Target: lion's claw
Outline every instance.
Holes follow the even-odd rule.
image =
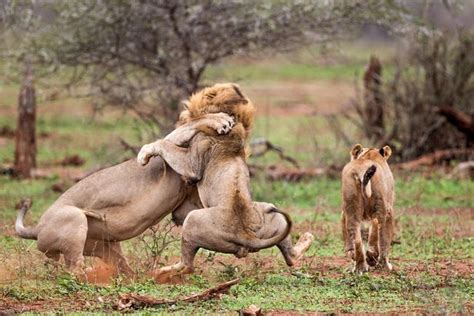
[[[223,121],[217,122],[217,126],[216,130],[219,135],[221,135],[228,134],[232,129],[235,124],[234,118],[233,117],[223,113],[222,114],[226,116],[224,116],[221,118],[219,118]]]

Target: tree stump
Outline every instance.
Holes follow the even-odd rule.
[[[36,167],[36,137],[35,132],[36,110],[36,100],[33,77],[33,73],[31,64],[27,62],[26,65],[24,78],[20,90],[18,102],[18,117],[16,133],[15,153],[14,168],[17,175],[22,178],[30,178],[32,169]]]

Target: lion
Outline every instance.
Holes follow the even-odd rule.
[[[389,261],[389,253],[394,231],[394,211],[393,206],[395,197],[393,177],[387,161],[392,152],[390,147],[386,146],[380,149],[366,148],[357,143],[351,150],[351,160],[342,170],[342,217],[341,222],[346,254],[355,262],[353,272],[360,273],[367,272],[369,266],[376,266],[392,270],[392,265]],[[361,234],[361,224],[365,221],[370,221],[367,253],[365,252]]]
[[[23,221],[30,205],[29,201],[24,202],[17,217],[15,226],[17,235],[22,238],[37,240],[38,249],[48,257],[57,260],[63,255],[67,268],[79,276],[84,277],[84,256],[95,256],[116,267],[117,271],[130,276],[134,274],[122,253],[120,242],[134,237],[156,224],[169,213],[185,214],[201,205],[198,196],[192,192],[196,188],[188,187],[179,174],[167,168],[163,159],[157,158],[145,167],[137,165],[136,160],[132,159],[117,165],[96,172],[78,182],[61,195],[44,213],[35,227],[25,227]],[[234,125],[234,119],[225,113],[211,113],[203,116],[199,119],[182,125],[165,138],[176,143],[181,143],[203,129],[211,129],[218,134],[228,133]]]
[[[190,212],[184,221],[182,233],[181,254],[181,261],[174,265],[162,268],[155,277],[159,278],[192,273],[194,269],[193,262],[197,251],[201,248],[219,252],[233,254],[239,258],[244,257],[249,253],[277,245],[281,251],[288,265],[293,265],[309,247],[313,239],[311,233],[305,233],[294,248],[291,243],[290,232],[292,224],[288,215],[271,204],[255,203],[251,200],[249,171],[246,163],[247,151],[246,146],[254,118],[255,112],[254,106],[236,84],[217,84],[202,90],[191,96],[185,110],[180,115],[179,124],[186,124],[207,114],[221,112],[228,114],[235,118],[235,124],[229,134],[219,136],[213,131],[204,130],[193,137],[185,149],[167,140],[161,140],[143,146],[137,158],[139,164],[146,165],[151,157],[160,156],[178,173],[196,183],[200,199],[204,207]]]

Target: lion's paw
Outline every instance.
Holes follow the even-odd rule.
[[[154,156],[154,149],[153,144],[147,144],[143,146],[137,156],[137,162],[138,164],[143,166],[147,164],[152,156]]]
[[[235,124],[235,120],[234,117],[229,115],[225,113],[215,113],[213,116],[212,123],[210,124],[212,128],[216,130],[216,131],[219,135],[223,135],[227,134],[231,131]]]
[[[304,254],[309,248],[314,240],[314,236],[310,232],[306,232],[301,236],[294,247],[295,253],[296,253],[295,257],[295,261],[297,261],[301,259],[301,258]]]

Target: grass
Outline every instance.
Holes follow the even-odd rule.
[[[474,290],[472,282],[474,247],[472,210],[474,206],[474,182],[449,179],[442,174],[395,173],[396,189],[397,244],[393,246],[391,256],[396,272],[373,271],[360,277],[349,273],[350,261],[344,257],[339,225],[340,215],[340,177],[321,177],[300,182],[268,181],[262,174],[252,178],[251,189],[255,200],[272,202],[290,214],[294,222],[293,236],[295,240],[306,231],[311,231],[316,238],[302,263],[294,268],[287,268],[276,246],[242,259],[201,249],[196,259],[197,272],[180,285],[157,285],[145,275],[153,258],[145,250],[145,243],[137,238],[124,242],[124,251],[134,269],[141,272],[139,279],[131,282],[118,277],[109,285],[101,286],[80,282],[64,271],[64,266],[47,261],[36,249],[36,242],[16,238],[13,234],[16,203],[25,196],[31,197],[34,203],[26,220],[28,224],[36,223],[43,212],[60,195],[51,189],[52,185],[62,181],[69,187],[74,181],[66,178],[58,162],[67,155],[78,154],[87,161],[83,167],[70,169],[82,172],[98,166],[117,163],[130,156],[119,144],[119,138],[140,143],[141,135],[133,118],[114,112],[93,119],[84,100],[63,99],[39,105],[38,133],[43,135],[38,142],[38,161],[40,169],[45,169],[46,177],[30,180],[13,180],[6,176],[0,176],[0,314],[4,308],[45,312],[110,312],[120,293],[130,292],[171,299],[202,291],[218,283],[238,277],[242,280],[218,300],[145,309],[144,314],[161,313],[196,314],[233,313],[252,304],[262,307],[264,311],[285,311],[334,313],[381,312],[472,313]],[[277,86],[287,81],[331,81],[334,85],[353,79],[353,72],[362,70],[368,57],[367,47],[350,46],[349,51],[350,59],[343,55],[323,56],[311,49],[286,57],[276,56],[270,61],[261,62],[239,59],[210,68],[205,77],[209,80],[237,80],[245,77],[246,84],[258,86],[262,82]],[[260,115],[253,132],[253,137],[264,137],[285,149],[286,154],[296,158],[304,168],[344,163],[348,158],[348,146],[337,141],[323,116],[315,115]],[[0,88],[0,126],[15,127],[13,116],[16,99],[16,86]],[[0,165],[11,165],[13,157],[13,139],[0,138]],[[180,249],[179,241],[168,246],[159,260],[160,264],[175,263]],[[251,158],[250,163],[257,165],[282,164],[277,155],[269,154],[261,158]],[[385,62],[392,58],[390,50],[380,49],[379,54]],[[344,122],[345,128],[350,132],[353,127]],[[179,239],[179,232],[174,231],[171,236]],[[312,103],[312,99],[304,97],[302,101]]]
[[[356,75],[360,76],[363,72],[371,55],[376,54],[386,66],[384,74],[389,77],[393,75],[392,60],[395,54],[391,44],[379,45],[368,42],[357,42],[355,43],[342,43],[321,49],[320,47],[310,47],[294,52],[274,55],[270,58],[260,55],[245,58],[239,57],[224,61],[220,64],[214,65],[208,68],[204,76],[206,81],[214,82],[219,80],[228,81],[262,82],[271,81],[306,81],[323,80],[338,81],[342,80],[353,81]]]

